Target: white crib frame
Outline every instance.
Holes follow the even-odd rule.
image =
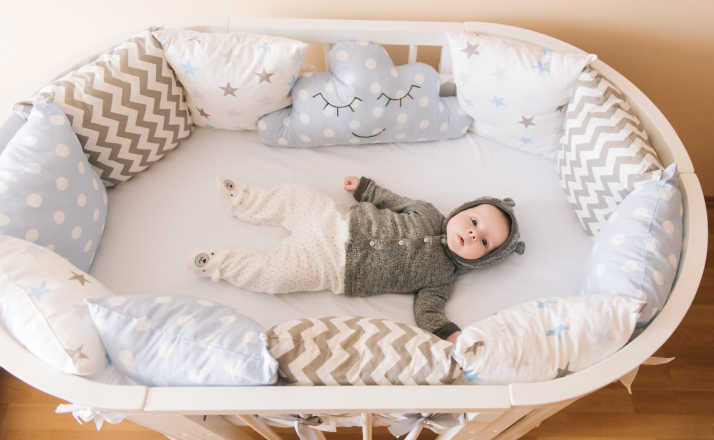
[[[269,440],[280,438],[257,418],[255,414],[346,413],[363,415],[363,439],[372,439],[371,414],[393,412],[476,412],[481,413],[464,426],[442,435],[442,439],[516,439],[537,426],[544,420],[576,400],[622,377],[652,355],[670,336],[680,323],[694,298],[704,270],[708,236],[706,209],[703,194],[691,160],[675,131],[657,107],[632,83],[599,59],[592,65],[624,92],[648,131],[654,146],[665,164],[677,162],[686,215],[685,232],[680,272],[668,301],[660,314],[640,336],[609,358],[586,370],[555,380],[533,383],[492,386],[441,386],[203,387],[158,387],[105,385],[53,370],[26,350],[0,328],[0,365],[25,382],[47,393],[76,404],[127,414],[130,420],[175,439],[244,439],[249,437],[223,416],[235,416]],[[194,28],[207,31],[244,31],[279,35],[323,44],[326,50],[330,43],[344,39],[367,40],[384,44],[409,45],[409,62],[416,62],[418,46],[445,46],[445,31],[466,31],[490,34],[534,43],[555,50],[580,50],[573,46],[548,36],[521,28],[484,22],[418,22],[240,18],[218,21]],[[442,56],[441,72],[451,71],[447,56]],[[170,23],[179,26],[188,23]]]

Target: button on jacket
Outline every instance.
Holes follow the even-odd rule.
[[[346,247],[345,294],[349,296],[371,296],[389,293],[414,294],[414,314],[417,325],[443,338],[458,330],[458,326],[447,319],[444,310],[456,277],[457,267],[444,249],[442,242],[445,233],[444,224],[445,217],[430,203],[401,196],[379,186],[370,179],[363,177],[353,195],[359,203],[351,208],[349,220],[349,237]]]

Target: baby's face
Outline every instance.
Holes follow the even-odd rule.
[[[457,255],[465,259],[472,260],[482,257],[503,244],[508,237],[510,228],[508,218],[499,208],[489,204],[482,204],[460,212],[448,221],[446,229],[448,248]]]

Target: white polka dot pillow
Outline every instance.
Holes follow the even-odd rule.
[[[477,134],[497,141],[507,146],[550,158],[555,157],[559,144],[564,114],[577,77],[586,65],[595,59],[595,55],[575,51],[567,53],[550,50],[533,44],[491,36],[472,33],[449,33],[448,37],[458,98],[464,110],[474,118],[475,130]]]
[[[26,123],[18,130],[0,155],[0,233],[25,239],[46,246],[68,259],[80,269],[88,272],[103,233],[107,208],[106,190],[90,166],[74,133],[64,113],[54,103],[43,101],[37,103],[32,110]]]
[[[199,126],[235,130],[255,130],[258,117],[290,104],[290,91],[299,73],[307,45],[299,41],[282,37],[239,32],[227,33],[205,33],[182,29],[160,29],[152,33],[163,46],[166,57],[186,91],[188,104],[195,124]]]
[[[0,320],[10,334],[35,355],[53,367],[67,373],[83,375],[92,375],[102,370],[106,364],[106,353],[83,302],[85,298],[112,294],[96,280],[60,256],[44,247],[10,236],[0,235]]]
[[[381,45],[365,42],[343,41],[335,44],[328,54],[329,72],[304,74],[297,82],[292,91],[292,106],[266,115],[258,121],[258,130],[262,142],[275,146],[309,147],[341,144],[354,145],[378,143],[427,141],[461,137],[473,121],[459,106],[455,97],[439,98],[440,80],[438,73],[428,65],[417,63],[395,67],[389,55]]]
[[[664,305],[669,296],[678,267],[682,245],[683,229],[682,215],[683,207],[675,171],[675,164],[671,164],[663,173],[660,179],[644,183],[624,199],[597,237],[588,265],[588,270],[583,289],[584,294],[601,293],[627,295],[637,298],[646,298],[647,303],[638,322],[639,327],[647,325]]]
[[[643,301],[625,296],[611,295],[577,296],[543,298],[508,308],[463,329],[456,342],[454,357],[463,369],[465,378],[473,384],[504,384],[543,381],[561,377],[584,369],[610,356],[626,343],[633,333]]]
[[[87,299],[89,311],[113,364],[124,374],[141,384],[161,386],[222,385],[259,385],[276,383],[278,364],[268,352],[264,331],[260,325],[231,308],[202,299],[185,296],[131,295]]]

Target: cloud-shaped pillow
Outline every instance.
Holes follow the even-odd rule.
[[[455,97],[439,98],[439,74],[429,65],[417,63],[395,67],[390,57],[381,45],[366,42],[344,41],[335,44],[328,54],[330,72],[305,74],[296,83],[292,91],[293,105],[264,116],[258,122],[259,135],[264,143],[278,146],[311,147],[328,145],[426,141],[455,138],[463,135],[473,120],[461,109]]]

